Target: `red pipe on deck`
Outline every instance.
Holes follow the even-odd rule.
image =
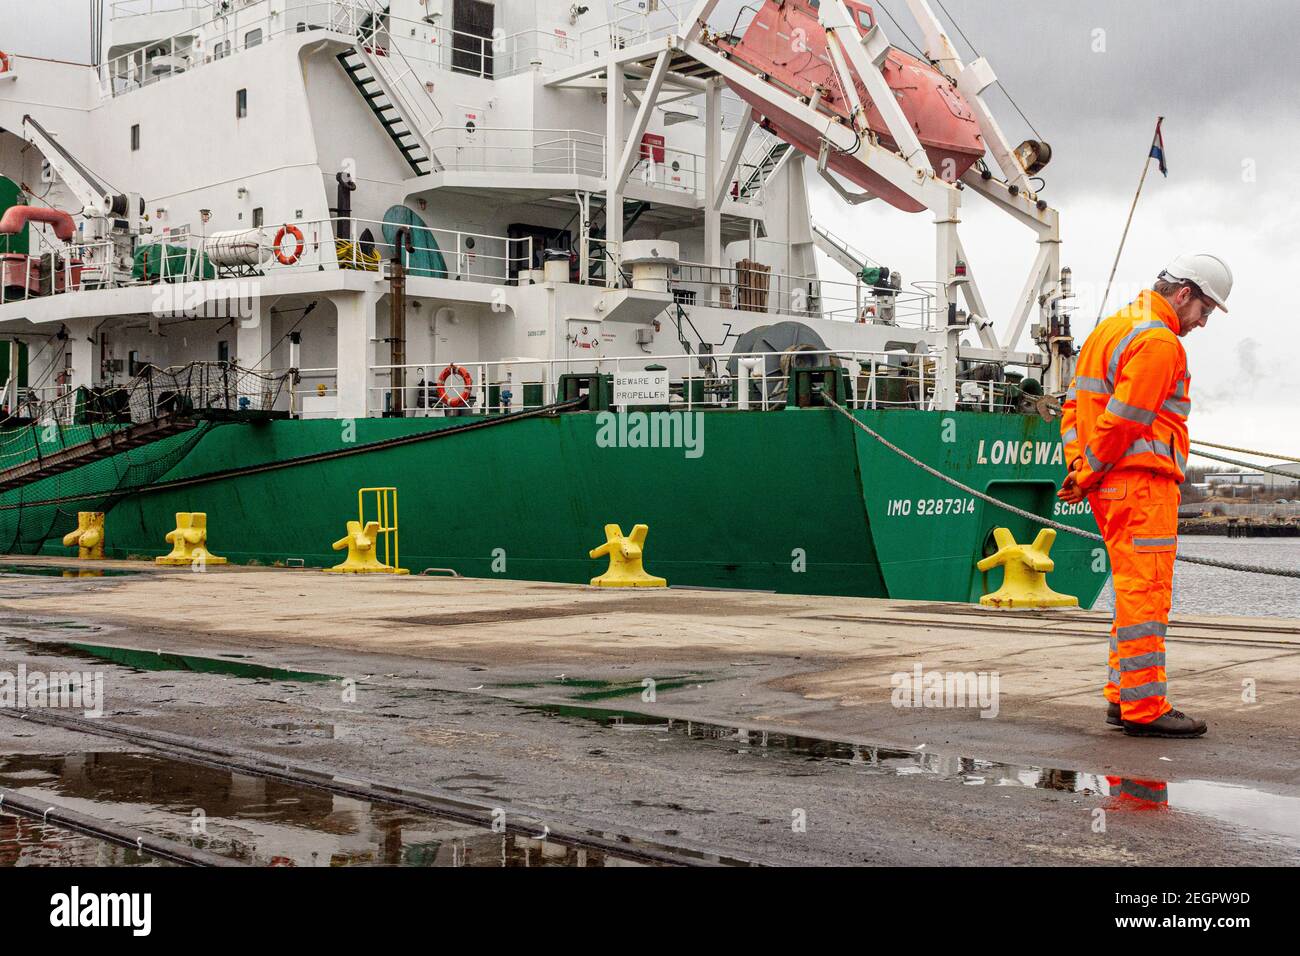
[[[58,239],[64,242],[69,242],[75,237],[76,229],[73,217],[65,211],[48,208],[29,206],[13,206],[8,209],[0,220],[0,234],[16,234],[33,221],[52,225]]]

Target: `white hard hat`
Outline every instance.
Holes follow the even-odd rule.
[[[1178,255],[1163,271],[1160,277],[1173,281],[1189,281],[1194,283],[1224,312],[1228,311],[1226,301],[1233,285],[1232,271],[1220,257],[1204,253]]]

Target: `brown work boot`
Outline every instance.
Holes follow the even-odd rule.
[[[1121,708],[1118,703],[1110,702],[1107,707],[1106,720],[1107,724],[1122,728],[1123,724],[1121,717]]]
[[[1131,736],[1145,736],[1171,738],[1195,738],[1204,735],[1207,730],[1207,725],[1204,721],[1193,718],[1174,708],[1152,722],[1123,721],[1124,732]]]

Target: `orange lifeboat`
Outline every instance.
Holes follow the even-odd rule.
[[[840,117],[851,129],[850,108],[827,50],[827,34],[818,20],[818,0],[765,0],[738,42],[717,39],[716,46],[733,61],[793,96],[809,101],[816,86],[824,91],[817,107],[822,114]],[[952,182],[960,178],[986,151],[972,108],[950,80],[927,63],[896,48],[889,49],[881,73],[909,119],[936,172]],[[809,124],[732,84],[733,91],[752,106],[761,117],[764,127],[802,152],[818,157],[821,134]],[[901,210],[919,213],[924,207],[873,172],[854,156],[832,150],[828,159],[828,168]],[[868,114],[868,126],[886,149],[898,149],[879,110],[872,101],[860,78],[854,76],[857,94]],[[874,26],[874,13],[867,4],[844,0],[863,36]]]

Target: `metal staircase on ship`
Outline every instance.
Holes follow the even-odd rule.
[[[388,33],[388,7],[369,0],[369,6],[359,20],[338,25],[339,31],[357,36],[355,46],[338,54],[337,59],[367,105],[414,173],[420,177],[442,168],[436,157],[431,140],[433,131],[441,125],[441,115],[428,91]]]
[[[198,421],[177,415],[165,415],[152,420],[123,427],[47,454],[42,454],[39,442],[34,445],[35,458],[20,465],[0,471],[0,494],[145,445],[150,444],[197,427]]]
[[[763,158],[744,181],[740,183],[738,192],[739,198],[746,199],[752,198],[758,194],[766,183],[779,168],[791,151],[792,147],[785,141],[774,142]]]

